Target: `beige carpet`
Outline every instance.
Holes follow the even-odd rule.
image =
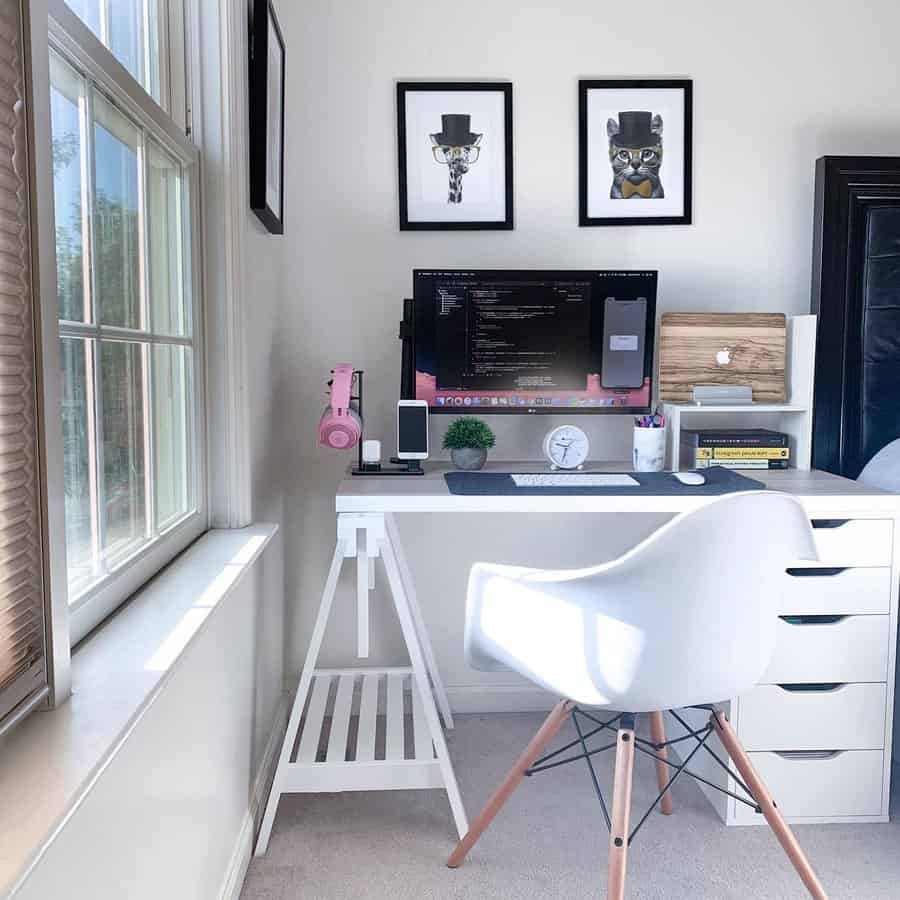
[[[607,834],[585,765],[577,763],[528,778],[460,869],[450,871],[443,864],[455,841],[446,795],[437,791],[358,793],[294,796],[282,800],[267,856],[252,860],[241,900],[349,900],[355,898],[410,900],[496,898],[504,900],[595,900],[605,895]],[[684,777],[674,786],[675,816],[652,815],[636,839],[629,855],[628,900],[799,900],[807,895],[768,828],[724,828],[694,783]],[[900,895],[900,822],[888,825],[798,826],[795,831],[833,900],[896,900]],[[538,714],[461,715],[447,738],[467,810],[471,818],[543,719]],[[656,794],[652,760],[637,756],[633,809],[643,811]],[[604,753],[599,768],[610,785],[613,755]]]

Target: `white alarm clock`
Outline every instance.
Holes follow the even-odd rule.
[[[582,468],[588,457],[589,449],[589,443],[587,435],[579,428],[573,425],[563,425],[550,430],[544,438],[543,447],[543,453],[550,463],[552,469],[573,469]]]

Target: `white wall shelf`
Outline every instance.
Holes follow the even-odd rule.
[[[787,433],[790,439],[791,467],[803,470],[810,470],[811,458],[813,378],[815,355],[816,316],[812,315],[789,317],[787,326],[786,381],[788,401],[784,403],[757,403],[742,405],[715,405],[700,406],[690,403],[662,403],[662,409],[667,418],[667,466],[672,469],[679,469],[679,449],[682,430],[698,428],[769,428]]]

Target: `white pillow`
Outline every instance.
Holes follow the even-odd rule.
[[[868,462],[858,477],[858,481],[867,485],[894,492],[900,492],[900,437],[885,446]]]

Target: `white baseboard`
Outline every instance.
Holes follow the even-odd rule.
[[[286,729],[290,698],[286,693],[281,698],[275,714],[272,728],[250,792],[247,809],[233,850],[220,893],[220,900],[239,900],[240,895],[252,855],[252,850],[258,822],[268,795]]]
[[[284,693],[281,697],[273,719],[273,724],[251,791],[249,802],[249,811],[255,824],[260,818],[269,792],[284,738],[292,695]]]
[[[447,685],[447,694],[453,714],[509,712],[543,712],[552,709],[558,698],[549,692],[533,686],[516,684],[512,685]]]
[[[254,820],[248,809],[245,815],[242,824],[226,874],[220,894],[220,900],[239,900],[240,895],[250,862],[254,832]]]
[[[445,686],[451,708],[453,713],[465,714],[515,712],[546,712],[551,710],[559,698],[550,692],[524,682],[513,684],[449,684]],[[383,697],[378,703],[378,711],[382,716],[385,712]],[[293,681],[289,696],[293,698],[297,685]],[[325,714],[330,716],[331,710],[330,705]],[[358,714],[358,708],[354,706],[353,713]]]

